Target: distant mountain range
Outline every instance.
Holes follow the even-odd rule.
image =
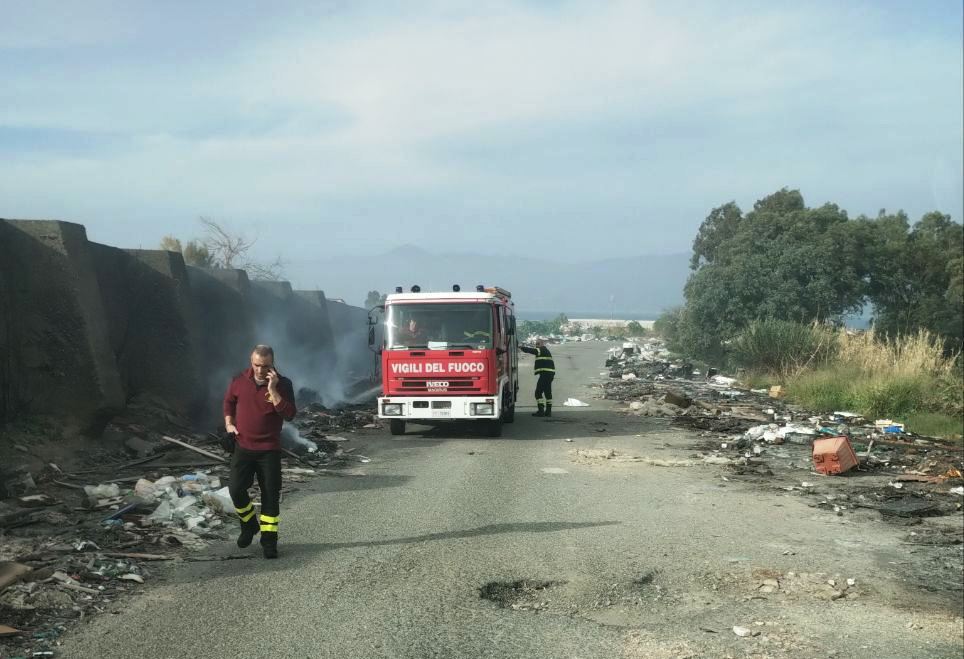
[[[538,312],[592,313],[607,318],[613,310],[618,314],[653,314],[683,302],[683,287],[689,272],[689,254],[644,255],[587,262],[566,263],[515,256],[489,256],[471,253],[432,253],[415,246],[403,246],[378,256],[364,258],[337,256],[299,265],[297,269],[289,268],[290,277],[297,281],[318,282],[330,298],[342,298],[352,305],[363,305],[368,291],[393,292],[396,286],[402,286],[407,290],[416,283],[424,290],[450,290],[455,283],[470,291],[476,284],[497,285],[512,291],[520,315]]]

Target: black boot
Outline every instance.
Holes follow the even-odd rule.
[[[265,559],[274,559],[278,558],[277,539],[278,535],[277,532],[271,532],[267,531],[262,533],[260,542],[263,550],[263,555]]]
[[[537,417],[541,417],[546,416],[545,411],[544,405],[540,404],[539,403],[537,412],[533,413],[532,416]]]
[[[259,532],[260,526],[256,518],[253,516],[246,522],[241,522],[241,531],[237,539],[237,546],[240,548],[246,548],[251,544],[255,535]]]
[[[552,409],[552,405],[551,403],[547,403],[545,409],[545,417],[551,417]]]

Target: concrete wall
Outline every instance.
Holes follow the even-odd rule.
[[[188,266],[191,288],[191,293],[196,315],[196,324],[200,328],[199,359],[204,374],[203,413],[199,421],[202,425],[215,426],[222,420],[220,403],[230,378],[247,367],[251,348],[258,343],[254,327],[250,283],[245,272],[240,270],[207,269]]]
[[[160,399],[176,413],[189,417],[198,411],[199,396],[202,391],[200,365],[198,361],[198,334],[186,267],[180,253],[142,250],[124,250],[90,242],[104,307],[109,339],[122,387],[128,401],[149,394]]]
[[[364,310],[339,303],[329,303],[321,291],[293,291],[289,282],[251,282],[242,270],[203,269],[185,265],[180,253],[124,249],[88,242],[83,226],[57,221],[0,220],[0,425],[24,415],[42,415],[57,418],[76,430],[96,435],[127,402],[149,394],[177,412],[191,417],[200,428],[211,429],[221,421],[220,401],[230,377],[247,367],[251,348],[260,342],[274,345],[280,370],[294,380],[296,388],[309,387],[319,391],[327,404],[339,402],[345,387],[366,373],[371,355],[367,348]]]
[[[91,248],[83,226],[66,222],[6,220],[0,222],[0,238],[3,278],[3,362],[0,366],[0,389],[3,393],[2,422],[24,412],[42,413],[69,420],[79,430],[96,435],[126,401],[110,341],[105,310]]]

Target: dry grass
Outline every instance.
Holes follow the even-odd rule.
[[[880,337],[873,331],[854,333],[839,329],[836,339],[835,362],[839,365],[878,377],[940,377],[950,375],[953,371],[956,356],[946,356],[943,351],[943,342],[935,335],[923,329],[916,334],[901,336],[890,339]]]
[[[925,331],[889,339],[872,332],[855,332],[818,325],[807,326],[783,322],[761,321],[745,333],[737,343],[738,355],[747,358],[747,365],[770,367],[756,370],[755,382],[786,383],[790,397],[816,411],[851,410],[870,417],[915,418],[918,432],[945,436],[959,435],[964,404],[960,373],[954,369],[958,355],[945,355],[940,337]]]

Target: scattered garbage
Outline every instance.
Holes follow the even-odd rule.
[[[674,358],[658,337],[636,341],[640,348],[636,354],[626,355],[615,349],[611,350],[606,361],[610,378],[602,385],[605,399],[623,402],[625,413],[632,416],[666,418],[672,425],[696,431],[706,440],[700,447],[730,461],[729,467],[747,474],[765,475],[764,461],[777,462],[790,468],[832,473],[885,471],[890,474],[912,478],[916,482],[933,485],[948,483],[957,487],[963,465],[961,450],[952,443],[916,435],[904,423],[891,419],[866,420],[860,413],[844,409],[824,414],[817,414],[788,403],[782,384],[752,389],[742,386],[738,378],[722,375],[714,368],[707,369],[704,378],[683,359]],[[845,453],[842,462],[838,458],[816,464],[813,446],[823,438],[846,437],[850,451]]]
[[[877,419],[874,423],[875,428],[879,431],[888,434],[897,434],[902,433],[906,430],[904,424],[896,422],[890,419]]]
[[[563,405],[567,407],[588,407],[589,404],[577,399],[573,398],[567,398]]]
[[[182,560],[221,560],[225,557],[194,556],[211,542],[228,540],[234,532],[236,515],[226,482],[228,473],[227,457],[216,436],[193,435],[184,427],[165,420],[149,427],[120,417],[107,425],[111,448],[93,448],[70,470],[49,462],[40,470],[12,465],[0,468],[0,555],[14,560],[0,561],[0,610],[8,611],[7,627],[0,625],[3,656],[53,656],[66,619],[83,619],[113,607],[110,603],[152,581],[152,562]],[[290,485],[325,472],[338,476],[347,473],[324,468],[371,461],[344,448],[351,433],[368,425],[380,427],[369,405],[330,410],[312,402],[288,426],[296,444],[284,454],[282,495],[294,489]],[[259,494],[254,486],[253,502],[259,507]]]
[[[119,496],[120,492],[119,485],[111,483],[113,484],[103,484],[95,486],[85,486],[84,490],[88,497],[100,499],[105,499]]]
[[[827,475],[844,473],[858,466],[858,460],[849,439],[845,437],[831,437],[814,441],[813,448],[813,457],[815,469],[820,473]]]

